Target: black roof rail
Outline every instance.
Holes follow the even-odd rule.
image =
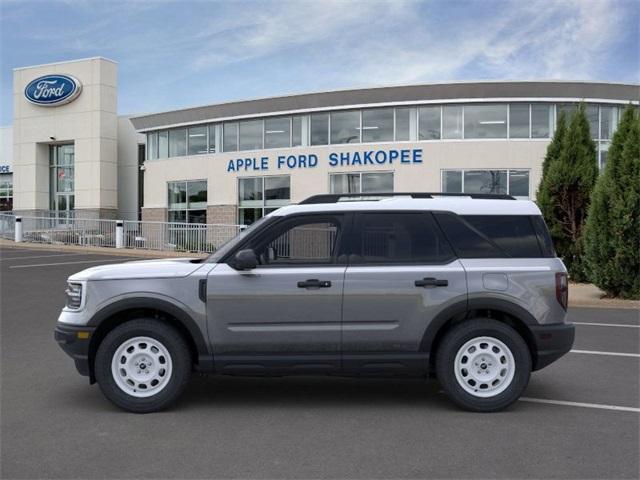
[[[302,204],[338,203],[341,199],[352,199],[352,201],[371,201],[378,200],[384,197],[410,197],[416,199],[431,199],[435,197],[467,197],[473,199],[515,200],[514,196],[503,194],[476,194],[454,193],[426,192],[383,192],[379,193],[356,193],[334,194],[320,194],[309,197],[298,203]]]

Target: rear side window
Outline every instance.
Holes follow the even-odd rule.
[[[539,243],[542,253],[544,257],[555,257],[556,255],[552,240],[545,222],[542,216],[531,216],[531,220],[538,238]]]
[[[471,215],[462,217],[465,220],[492,241],[510,257],[521,258],[533,258],[542,256],[537,237],[529,216],[517,215]]]
[[[433,264],[446,263],[454,258],[453,251],[440,231],[431,214],[422,212],[418,213],[364,213],[359,215],[355,230],[354,254],[352,258],[352,263],[381,264]]]
[[[490,240],[481,232],[457,215],[452,213],[435,213],[435,217],[442,228],[446,236],[453,246],[458,257],[463,258],[500,258],[508,256],[494,243]]]

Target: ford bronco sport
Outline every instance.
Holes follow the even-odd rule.
[[[488,412],[503,409],[518,399],[528,384],[531,372],[546,366],[571,350],[575,327],[566,321],[568,287],[566,268],[556,254],[540,212],[534,203],[497,195],[395,194],[319,195],[267,215],[205,259],[181,259],[139,261],[89,268],[68,278],[67,299],[55,329],[55,338],[74,361],[79,372],[98,384],[106,397],[122,409],[141,413],[161,410],[176,400],[187,384],[192,371],[228,375],[257,375],[322,374],[352,376],[435,376],[453,401],[467,410]]]

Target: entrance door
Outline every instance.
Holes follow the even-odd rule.
[[[258,268],[246,271],[238,271],[225,264],[219,264],[210,272],[207,282],[207,313],[210,341],[213,347],[216,367],[220,372],[245,373],[270,371],[301,372],[328,372],[340,369],[341,317],[343,282],[346,268],[340,254],[345,228],[346,215],[296,215],[278,221],[256,239],[240,248],[254,250],[259,260]]]
[[[75,199],[74,190],[75,171],[74,166],[75,161],[74,156],[75,149],[73,144],[65,145],[51,145],[50,150],[50,210],[54,212],[55,218],[62,223],[73,217],[73,212],[75,207],[74,203]]]
[[[348,371],[395,374],[423,372],[427,367],[428,352],[421,351],[421,342],[430,321],[446,307],[458,302],[465,302],[467,297],[466,274],[429,212],[364,212],[357,215],[354,224],[353,254],[345,276],[343,319],[343,368]]]

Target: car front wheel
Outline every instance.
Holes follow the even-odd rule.
[[[436,369],[438,378],[444,389],[456,404],[468,410],[482,412],[490,412],[504,409],[518,399],[528,384],[531,370],[531,357],[528,347],[518,332],[508,325],[492,319],[472,319],[459,324],[446,334],[437,350]]]
[[[111,401],[122,409],[137,413],[147,413],[162,410],[172,404],[181,394],[189,380],[192,366],[189,348],[181,334],[173,327],[153,319],[136,319],[120,325],[107,334],[99,346],[95,358],[95,371],[96,379],[104,395]]]

